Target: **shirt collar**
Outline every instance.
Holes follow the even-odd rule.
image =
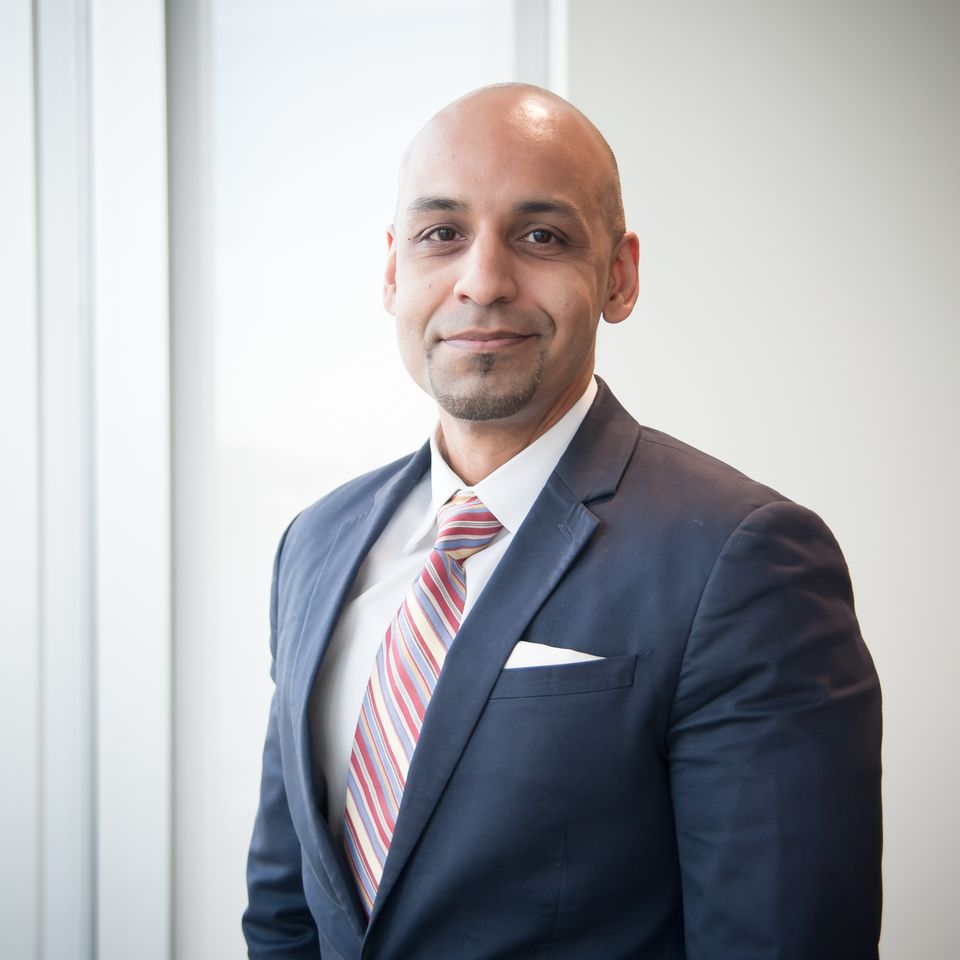
[[[579,399],[561,419],[531,444],[471,488],[460,479],[441,456],[437,442],[438,427],[431,435],[431,494],[430,503],[404,549],[405,553],[411,552],[435,526],[437,511],[459,490],[472,490],[511,535],[516,532],[529,512],[541,490],[583,421],[597,393],[596,379],[592,378]]]

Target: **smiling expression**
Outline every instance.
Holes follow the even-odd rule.
[[[615,190],[615,168],[608,150],[592,126],[566,104],[524,88],[485,89],[453,104],[431,121],[412,144],[403,165],[395,226],[388,233],[389,253],[385,279],[385,305],[395,318],[402,357],[412,377],[449,415],[460,420],[530,422],[539,434],[562,415],[585,390],[593,369],[596,331],[601,312],[613,323],[628,316],[637,292],[630,289],[630,258],[635,288],[635,236],[616,237],[611,221],[611,189]]]

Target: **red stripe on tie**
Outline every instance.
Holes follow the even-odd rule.
[[[363,795],[366,807],[371,813],[371,821],[375,824],[383,845],[388,846],[391,840],[395,822],[388,822],[385,827],[382,822],[386,817],[377,816],[377,812],[389,813],[390,805],[379,787],[379,780],[373,767],[373,763],[364,745],[356,745],[356,751],[350,766],[351,780]],[[375,797],[369,792],[372,785]]]
[[[417,689],[417,685],[410,674],[410,669],[417,669],[415,662],[411,663],[407,658],[400,659],[395,652],[395,645],[391,645],[393,648],[388,655],[386,674],[390,693],[392,694],[394,708],[403,715],[407,727],[408,737],[415,740],[419,733],[425,709],[422,690]],[[403,766],[398,757],[398,773],[402,772]],[[406,693],[405,698],[398,688],[398,682]],[[383,722],[390,723],[389,716]],[[410,706],[414,712],[410,714]],[[430,689],[431,683],[426,688]]]

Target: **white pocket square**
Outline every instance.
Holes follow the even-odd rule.
[[[515,646],[503,669],[507,669],[565,664],[589,661],[604,658],[577,650],[524,641],[520,641]]]

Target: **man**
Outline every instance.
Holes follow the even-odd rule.
[[[596,325],[627,319],[637,298],[638,238],[625,231],[615,159],[593,124],[566,102],[538,88],[510,84],[473,92],[439,113],[415,139],[403,161],[395,224],[389,231],[384,296],[410,376],[438,402],[439,426],[423,450],[336,490],[295,519],[277,552],[271,613],[275,683],[265,754],[261,800],[250,853],[245,932],[253,958],[634,958],[852,960],[876,957],[880,910],[879,687],[857,625],[846,567],[833,537],[816,516],[713,459],[634,421],[593,374]]]

